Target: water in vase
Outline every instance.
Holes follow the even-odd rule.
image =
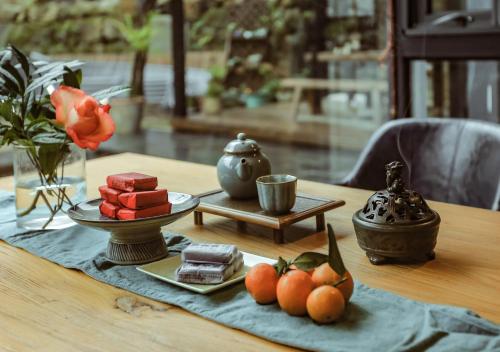
[[[67,209],[73,204],[78,203],[86,199],[86,183],[84,179],[80,177],[72,177],[68,176],[63,178],[58,184],[52,185],[42,185],[39,179],[24,180],[17,182],[15,191],[16,195],[16,204],[17,226],[29,229],[58,229],[65,228],[74,224],[74,223],[66,214]],[[52,207],[52,211],[48,208]]]

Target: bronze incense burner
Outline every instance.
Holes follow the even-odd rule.
[[[376,192],[369,198],[364,208],[357,211],[353,216],[353,221],[358,243],[364,251],[372,264],[381,264],[389,262],[420,262],[430,260],[435,258],[434,250],[440,223],[440,218],[437,212],[431,210],[421,195],[417,192],[405,189],[405,185],[401,175],[403,167],[402,162],[394,161],[386,165],[386,177],[387,189]]]

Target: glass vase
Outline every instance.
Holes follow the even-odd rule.
[[[84,150],[73,144],[65,145],[51,145],[43,147],[33,147],[15,146],[13,159],[16,202],[16,210],[17,226],[28,229],[61,229],[75,224],[67,215],[66,212],[69,207],[84,200],[86,196],[86,186],[85,165],[86,155]]]

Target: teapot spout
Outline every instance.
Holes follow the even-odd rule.
[[[249,180],[252,174],[252,166],[249,164],[245,158],[242,158],[236,167],[236,173],[239,179],[243,181]]]

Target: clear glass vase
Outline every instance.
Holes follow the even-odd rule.
[[[13,159],[16,202],[16,208],[17,226],[29,229],[59,229],[71,226],[75,223],[66,215],[67,208],[86,199],[85,161],[86,157],[85,150],[80,148],[73,144],[64,146],[34,147],[15,146]]]

